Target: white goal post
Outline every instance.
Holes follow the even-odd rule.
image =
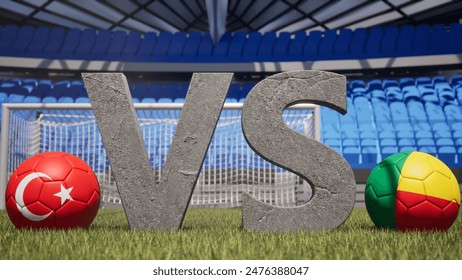
[[[102,207],[120,207],[120,200],[101,138],[90,103],[16,103],[2,105],[2,121],[0,149],[0,209],[5,209],[4,196],[9,177],[22,161],[38,153],[49,151],[61,151],[70,153],[80,157],[89,164],[97,176],[100,184],[102,196]],[[248,192],[260,200],[278,206],[295,206],[305,203],[311,196],[311,187],[297,176],[265,161],[254,153],[247,144],[242,134],[241,121],[242,103],[225,103],[190,203],[192,207],[235,207],[240,205],[242,191]],[[138,115],[141,129],[154,175],[159,180],[169,147],[184,103],[134,103]],[[288,126],[306,136],[320,141],[320,107],[312,104],[296,104],[284,110],[283,119]]]

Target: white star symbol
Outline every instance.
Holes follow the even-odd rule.
[[[61,184],[60,186],[61,190],[57,193],[53,195],[61,198],[61,205],[63,205],[66,200],[74,201],[70,194],[73,188],[74,187],[71,187],[67,189]]]

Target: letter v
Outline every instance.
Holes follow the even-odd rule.
[[[221,112],[227,92],[233,76],[233,73],[194,73],[191,80],[187,95],[161,178],[161,183],[157,186],[151,169],[137,117],[125,76],[120,73],[83,73],[82,75],[94,112],[111,166],[130,228],[135,229],[172,230],[180,228],[197,180]]]

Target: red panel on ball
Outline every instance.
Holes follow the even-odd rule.
[[[41,172],[47,174],[54,181],[63,181],[68,175],[71,171],[73,167],[64,157],[60,156],[56,156],[54,157],[50,156],[43,159],[38,163],[34,169],[37,172]]]
[[[398,199],[396,199],[395,206],[395,224],[396,228],[404,228],[407,223],[407,215],[408,208]]]
[[[443,219],[442,217],[441,227],[443,230],[448,229],[452,226],[458,215],[459,211],[460,205],[454,201],[453,201],[443,209],[442,214],[443,212]]]

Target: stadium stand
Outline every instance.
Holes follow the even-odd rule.
[[[60,27],[41,27],[8,25],[0,27],[0,56],[35,57],[53,59],[114,60],[121,61],[209,62],[223,62],[325,60],[358,59],[388,57],[397,57],[462,53],[462,24],[455,23],[448,26],[437,24],[431,26],[423,24],[415,26],[406,25],[399,27],[395,26],[334,30],[305,32],[301,31],[292,36],[287,32],[267,32],[263,34],[256,32],[247,33],[243,32],[225,33],[215,45],[208,33],[193,32],[189,33],[181,32],[173,33],[164,31],[158,34],[150,32],[144,34],[134,31],[129,32],[89,29],[81,30],[73,28],[67,29]],[[429,81],[423,80],[416,84],[424,86]]]
[[[322,141],[343,155],[354,168],[371,169],[382,159],[398,151],[417,150],[428,152],[442,158],[449,167],[459,167],[462,156],[462,75],[455,75],[447,78],[443,76],[406,78],[397,79],[349,80],[347,89],[348,113],[343,116],[328,108],[322,107]],[[0,81],[0,103],[76,103],[89,102],[83,83],[79,80],[73,81],[63,80],[54,83],[50,80],[10,78]],[[130,85],[134,102],[148,103],[153,102],[184,102],[188,84],[175,82],[163,83],[138,82]],[[229,90],[226,102],[242,102],[255,83],[233,83]],[[231,151],[238,147],[230,147]]]

